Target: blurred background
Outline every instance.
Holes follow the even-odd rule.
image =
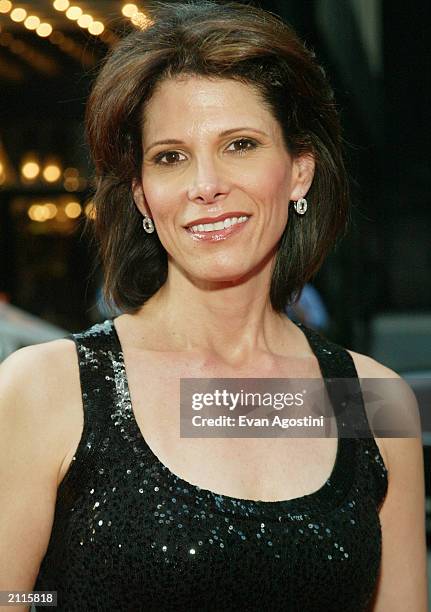
[[[335,89],[345,133],[347,160],[353,184],[353,226],[290,313],[347,347],[370,355],[413,381],[418,390],[424,426],[424,446],[429,477],[431,353],[430,133],[428,125],[431,2],[412,0],[407,6],[384,0],[264,0],[250,3],[274,12],[290,23],[316,52]],[[55,338],[84,328],[110,315],[99,299],[101,273],[89,275],[96,254],[82,233],[84,219],[92,214],[91,191],[91,168],[84,136],[83,119],[86,99],[101,60],[113,44],[131,28],[146,26],[146,1],[133,4],[110,0],[35,0],[26,2],[0,0],[0,360],[18,347]]]

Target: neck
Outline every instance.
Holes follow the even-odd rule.
[[[294,326],[283,313],[275,313],[269,299],[269,294],[271,275],[270,262],[266,267],[258,273],[234,282],[197,282],[190,279],[175,267],[170,267],[166,283],[139,311],[138,316],[151,322],[151,327],[158,335],[161,346],[166,346],[167,350],[186,351],[203,351],[233,365],[252,363],[258,354],[283,354],[287,336],[292,340],[296,338]]]

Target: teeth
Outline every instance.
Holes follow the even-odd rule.
[[[250,217],[246,216],[242,216],[238,218],[237,217],[227,218],[225,220],[214,223],[202,224],[196,225],[188,228],[193,232],[205,232],[224,229],[234,225],[238,223],[242,223],[246,221]]]

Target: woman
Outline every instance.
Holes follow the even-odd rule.
[[[180,380],[186,378],[270,378],[397,377],[394,373],[368,357],[344,349],[290,320],[282,313],[287,302],[315,272],[346,224],[348,195],[337,115],[329,86],[312,55],[277,17],[249,6],[203,2],[159,7],[150,26],[125,38],[111,53],[98,78],[88,104],[88,135],[97,175],[95,228],[106,275],[106,295],[125,313],[72,337],[17,351],[2,367],[2,529],[2,588],[57,590],[59,610],[328,610],[426,611],[423,472],[420,439],[328,438],[184,438],[179,435]]]

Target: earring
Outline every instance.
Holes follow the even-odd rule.
[[[294,202],[294,206],[295,212],[299,215],[303,215],[306,213],[307,209],[307,200],[303,197],[298,200],[299,201]]]
[[[143,227],[146,233],[150,234],[154,232],[155,230],[154,224],[151,218],[144,214],[144,216],[142,222]]]

